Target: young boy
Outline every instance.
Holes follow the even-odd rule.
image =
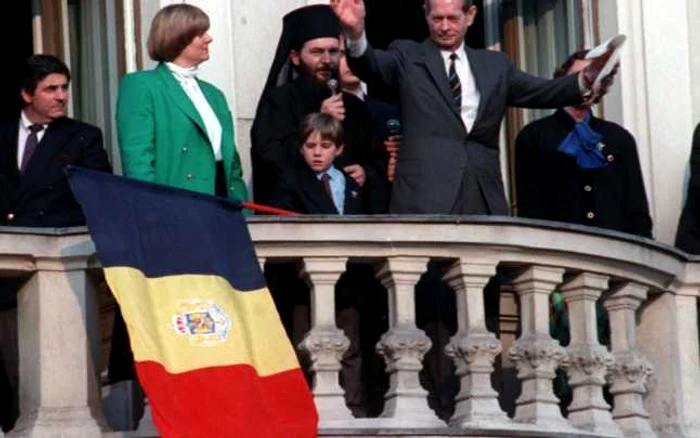
[[[302,159],[296,169],[281,175],[278,180],[270,205],[304,214],[333,214],[348,215],[365,213],[362,203],[360,186],[356,182],[334,166],[333,162],[342,152],[344,143],[342,125],[331,116],[320,113],[313,113],[306,116],[302,123],[300,131],[300,152]]]
[[[347,269],[336,285],[336,322],[351,342],[349,349],[343,356],[341,375],[347,404],[356,417],[378,415],[381,409],[376,408],[386,389],[381,360],[376,366],[374,347],[387,328],[382,316],[386,314],[386,293],[375,278],[369,265],[348,263]],[[361,188],[353,178],[345,175],[332,164],[343,151],[343,138],[342,125],[330,116],[319,113],[311,113],[303,120],[300,131],[300,160],[295,171],[285,173],[280,176],[270,202],[273,206],[305,214],[348,215],[363,214],[367,211],[362,206]],[[307,288],[295,282],[297,274],[295,266],[276,265],[266,267],[268,283],[283,320],[293,320],[298,322],[301,317],[290,315],[309,305]],[[292,339],[300,339],[309,330],[292,323],[294,327],[287,331]],[[368,390],[372,387],[380,388],[378,397],[372,397]],[[363,363],[363,356],[370,360]],[[362,342],[360,331],[363,326]]]

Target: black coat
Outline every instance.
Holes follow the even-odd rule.
[[[330,195],[326,192],[322,182],[317,177],[313,171],[306,166],[299,166],[299,168],[285,173],[278,178],[277,186],[270,201],[270,205],[303,214],[339,214]],[[361,194],[361,187],[351,178],[346,175],[344,211],[343,215],[365,214]]]
[[[693,137],[690,161],[690,179],[687,194],[687,198],[679,222],[676,238],[676,246],[685,251],[692,254],[700,254],[700,123],[696,128]]]
[[[631,134],[619,125],[593,117],[590,122],[590,127],[603,136],[603,153],[608,161],[608,167],[596,169],[581,169],[575,164],[575,159],[561,152],[557,148],[574,127],[574,121],[565,111],[559,110],[553,115],[531,123],[520,132],[516,141],[516,171],[517,207],[519,216],[580,224],[627,232],[646,237],[651,237],[652,225],[635,142]]]
[[[294,81],[276,88],[269,89],[262,95],[251,132],[251,154],[253,173],[253,188],[255,201],[264,205],[269,202],[277,183],[277,178],[283,173],[302,165],[299,149],[299,129],[304,117],[312,112],[318,112],[324,99],[330,97],[330,91],[307,76],[301,76]],[[386,211],[388,199],[388,182],[386,176],[388,158],[381,145],[373,136],[372,118],[363,101],[355,96],[344,93],[343,98],[346,114],[343,124],[345,136],[344,152],[336,159],[335,164],[339,169],[351,164],[361,164],[366,172],[366,183],[363,188],[365,203],[365,209],[375,213]]]
[[[61,118],[50,123],[31,160],[24,175],[20,175],[17,164],[17,153],[19,120],[0,124],[0,225],[31,227],[62,227],[84,225],[85,221],[82,211],[70,190],[64,170],[68,165],[78,166],[106,172],[112,172],[103,144],[101,131],[96,127],[68,118]]]

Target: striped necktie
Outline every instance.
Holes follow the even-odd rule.
[[[451,62],[449,68],[448,77],[451,90],[452,96],[453,101],[458,111],[461,112],[462,106],[462,87],[460,79],[456,71],[455,61],[460,58],[456,53],[452,53],[449,57]]]

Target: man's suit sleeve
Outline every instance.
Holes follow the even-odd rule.
[[[149,85],[140,74],[131,74],[123,77],[118,96],[116,117],[118,138],[124,174],[130,177],[152,182],[156,181],[155,164],[155,130],[154,105]]]
[[[577,104],[583,101],[577,75],[571,75],[549,80],[534,76],[517,69],[509,60],[505,60],[507,64],[507,102],[508,106],[531,108],[559,108]]]
[[[350,70],[362,80],[370,84],[380,83],[391,87],[396,86],[398,79],[398,74],[401,67],[401,52],[397,43],[393,43],[387,51],[379,50],[373,48],[368,44],[367,48],[361,57],[354,57],[348,56],[347,59]]]
[[[534,129],[526,127],[518,135],[516,139],[515,150],[516,196],[517,196],[517,211],[519,217],[538,218],[544,218],[544,204],[541,195],[539,180],[540,171],[536,140],[533,135]]]
[[[679,222],[675,245],[682,250],[692,254],[700,254],[700,123],[696,128],[694,133],[690,159],[690,179],[687,194],[687,198]]]
[[[102,132],[99,128],[92,128],[91,131],[89,140],[81,152],[81,161],[80,165],[87,168],[108,173],[112,173],[112,169],[106,152],[104,148]]]

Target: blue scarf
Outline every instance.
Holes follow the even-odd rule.
[[[568,135],[561,143],[558,147],[559,151],[572,157],[576,160],[576,164],[583,169],[593,169],[606,167],[608,164],[599,146],[604,137],[591,129],[589,125],[592,113],[588,112],[584,121],[575,123],[573,130]]]

